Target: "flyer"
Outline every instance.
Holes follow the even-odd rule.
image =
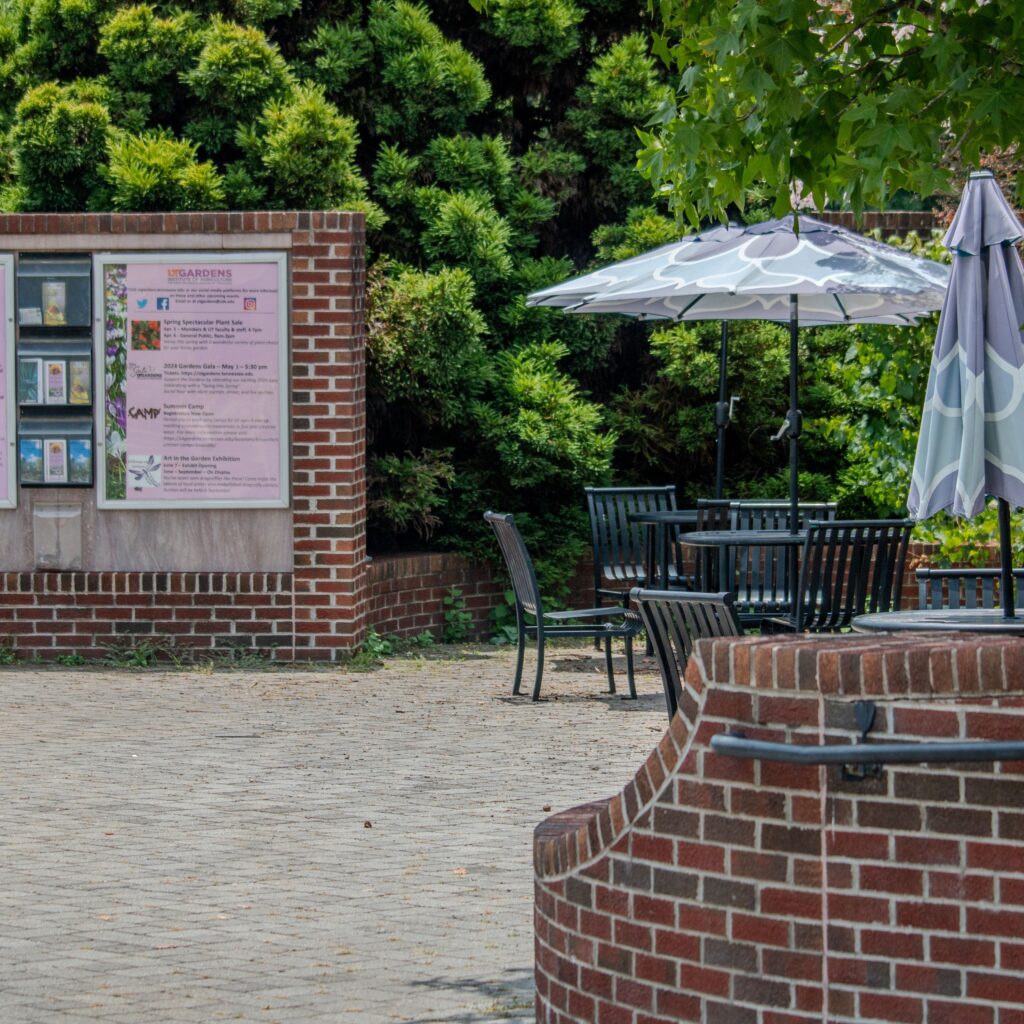
[[[45,404],[67,404],[66,373],[66,363],[62,360],[46,360],[44,364],[45,380]]]
[[[38,404],[42,402],[43,388],[43,376],[42,359],[33,357],[23,357],[18,359],[18,372],[17,379],[18,401],[22,404]]]
[[[74,359],[69,361],[68,368],[69,394],[69,404],[76,405],[88,405],[92,402],[91,362],[87,359]]]
[[[92,484],[93,480],[92,460],[92,440],[88,438],[69,438],[68,443],[68,479],[71,484]]]
[[[38,438],[20,438],[19,443],[19,472],[21,484],[44,483],[43,462],[43,440]]]
[[[41,286],[43,314],[43,325],[48,326],[62,326],[66,324],[66,283],[62,281],[44,281]]]
[[[64,483],[68,482],[67,441],[62,438],[52,439],[43,440],[44,456],[44,483]]]
[[[210,258],[190,254],[172,262],[165,257],[105,257],[97,268],[103,291],[102,377],[104,381],[102,462],[99,471],[101,504],[116,507],[287,507],[287,320],[284,254],[262,253]],[[74,393],[73,366],[68,371]]]

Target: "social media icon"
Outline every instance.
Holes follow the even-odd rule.
[[[156,302],[156,306],[157,310],[169,310],[170,306],[169,297],[157,297]]]
[[[137,308],[142,309],[146,308],[148,302],[148,298],[141,298],[136,300]]]

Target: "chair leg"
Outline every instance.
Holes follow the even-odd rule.
[[[625,650],[627,673],[629,692],[629,699],[636,699],[637,695],[635,686],[634,673],[633,646],[633,639],[630,635],[625,638]]]
[[[616,693],[613,671],[611,640],[611,636],[606,636],[604,640],[606,668],[608,679],[608,692],[612,694]]]
[[[513,689],[513,695],[519,695],[524,661],[526,636],[521,612],[517,606],[517,661]]]
[[[539,700],[540,694],[544,663],[544,648],[545,640],[543,631],[538,622],[537,635],[537,662],[535,682],[533,690],[532,699],[535,702]]]

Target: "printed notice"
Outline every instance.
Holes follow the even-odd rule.
[[[283,368],[286,338],[282,329],[281,257],[273,256],[263,261],[120,262],[103,264],[105,401],[103,477],[106,501],[126,504],[279,507],[287,503],[287,481],[284,473]]]

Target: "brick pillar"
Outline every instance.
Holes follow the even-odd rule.
[[[302,218],[292,236],[293,303],[292,326],[295,657],[299,659],[333,659],[341,649],[354,648],[364,633],[366,614],[366,438],[364,306],[365,272],[364,219],[361,213],[318,212],[309,215],[308,230]]]

